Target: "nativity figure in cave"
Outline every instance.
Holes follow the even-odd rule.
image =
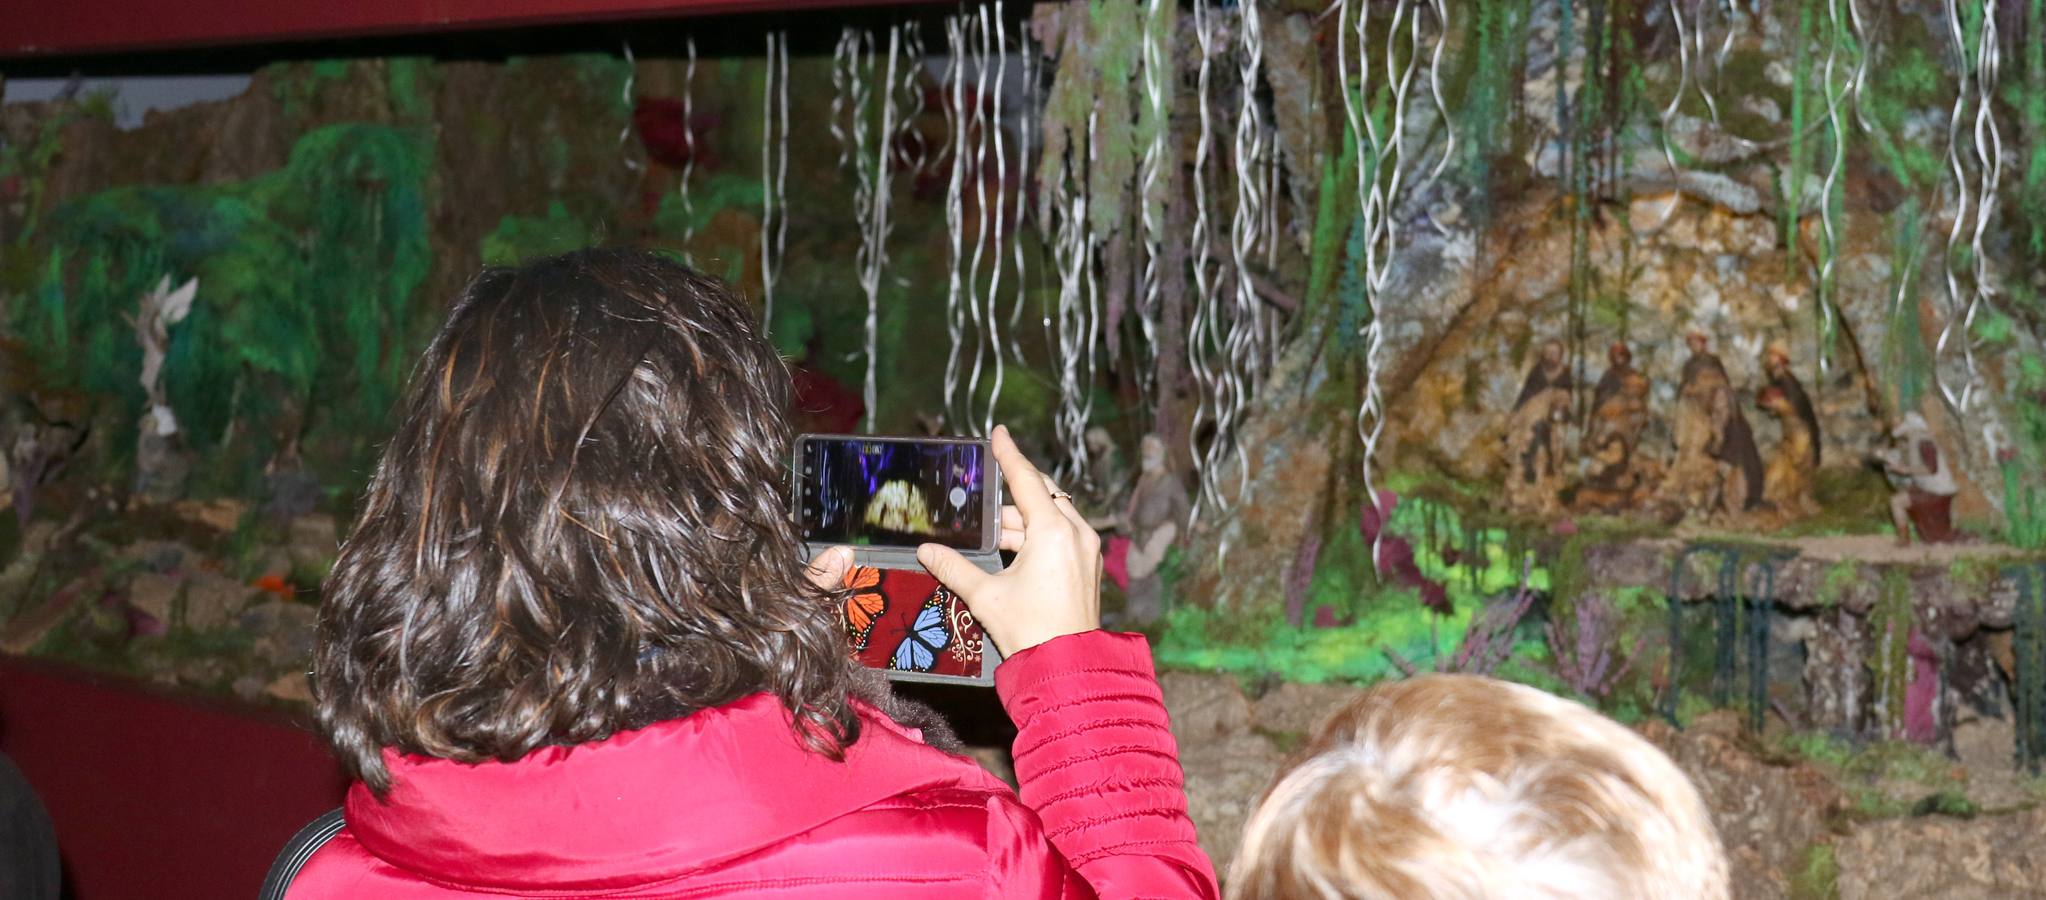
[[[1545,341],[1539,359],[1529,371],[1508,421],[1505,439],[1511,471],[1507,479],[1506,498],[1509,507],[1528,514],[1547,515],[1559,512],[1562,471],[1559,462],[1561,424],[1568,418],[1573,384],[1561,341]]]
[[[1709,339],[1703,332],[1694,330],[1686,337],[1691,354],[1683,367],[1673,428],[1677,446],[1666,494],[1686,513],[1719,520],[1763,507],[1764,469],[1751,427],[1742,411],[1720,357],[1710,351]]]
[[[1090,523],[1098,530],[1120,531],[1108,541],[1103,557],[1107,575],[1124,589],[1126,600],[1124,621],[1129,624],[1142,624],[1156,621],[1164,611],[1163,583],[1160,570],[1169,552],[1183,540],[1191,510],[1191,501],[1182,480],[1170,468],[1166,444],[1160,436],[1147,433],[1140,442],[1140,472],[1121,512]]]
[[[1100,426],[1092,426],[1085,432],[1083,439],[1088,452],[1090,465],[1086,495],[1089,507],[1112,517],[1125,507],[1132,485],[1122,452],[1107,429]]]
[[[1646,377],[1625,364],[1625,346],[1617,343],[1611,356],[1620,372],[1617,379],[1611,369],[1599,385],[1599,399],[1587,428],[1591,474],[1573,496],[1572,506],[1579,511],[1622,514],[1643,509],[1652,498],[1661,469],[1656,460],[1639,454],[1640,438],[1647,424],[1649,383]],[[1613,382],[1609,392],[1607,382]]]
[[[1780,427],[1781,437],[1768,461],[1764,477],[1764,499],[1780,519],[1787,522],[1809,517],[1819,511],[1813,493],[1816,468],[1815,433],[1788,393],[1772,382],[1763,388],[1757,398],[1757,405],[1774,416]]]
[[[1811,468],[1816,470],[1821,460],[1821,431],[1813,402],[1801,382],[1792,371],[1790,352],[1782,342],[1771,342],[1765,351],[1763,365],[1769,386],[1781,392],[1809,435],[1808,453]]]
[[[1909,545],[1914,524],[1920,539],[1927,543],[1946,543],[1956,538],[1951,521],[1951,505],[1958,488],[1942,449],[1923,416],[1912,411],[1892,430],[1893,446],[1878,459],[1899,487],[1891,496],[1891,514],[1899,545]]]

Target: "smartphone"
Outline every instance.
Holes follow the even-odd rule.
[[[949,546],[990,573],[1002,568],[998,546],[1002,483],[987,440],[963,437],[914,438],[805,433],[795,441],[792,503],[807,556],[837,546],[850,546],[856,554],[840,616],[851,651],[862,662],[902,680],[989,683],[1000,658],[962,601],[931,577],[915,559],[915,548],[928,542]]]

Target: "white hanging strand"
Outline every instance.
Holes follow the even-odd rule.
[[[853,141],[848,129],[847,114],[853,110],[855,85],[862,34],[858,29],[848,26],[843,29],[834,51],[832,78],[834,91],[831,112],[830,131],[840,150],[838,161],[841,168],[850,168],[853,160]]]
[[[1995,118],[1994,97],[2000,70],[2000,40],[1996,4],[1990,1],[1984,6],[1977,50],[1976,108],[1973,139],[1980,179],[1977,213],[1971,237],[1972,287],[1961,327],[1968,382],[1963,388],[1960,408],[1967,411],[1979,381],[1973,350],[1973,324],[1982,306],[1994,302],[1996,288],[1984,240],[1986,231],[1995,213],[2003,163],[2001,134]]]
[[[1969,331],[1981,305],[1994,289],[1982,239],[1995,208],[1995,192],[2001,173],[2001,136],[1994,115],[1992,99],[1999,67],[1997,21],[1994,8],[1982,9],[1982,20],[1972,61],[1956,0],[1946,0],[1945,9],[1949,34],[1955,49],[1958,85],[1948,131],[1948,165],[1953,176],[1956,210],[1949,232],[1944,264],[1947,299],[1946,319],[1934,349],[1934,381],[1957,414],[1969,411],[1978,375]],[[1967,378],[1958,395],[1939,374],[1938,364],[1957,337]],[[1966,233],[1973,263],[1964,287],[1953,256]],[[1976,177],[1971,183],[1964,151],[1962,121],[1969,119],[1968,108],[1975,105],[1969,136]]]
[[[888,161],[897,133],[896,87],[902,37],[913,26],[901,25],[890,30],[886,72],[880,83],[883,93],[881,100],[882,120],[872,164],[871,210],[868,227],[871,251],[868,255],[868,270],[864,273],[863,284],[867,294],[868,312],[866,323],[868,354],[865,385],[867,414],[867,430],[872,433],[877,413],[876,358],[878,309],[881,278],[887,263],[886,243],[890,233],[891,169]]]
[[[1830,158],[1820,197],[1821,236],[1823,245],[1816,296],[1819,324],[1816,338],[1819,387],[1830,372],[1830,350],[1835,329],[1834,312],[1837,260],[1839,237],[1832,206],[1837,191],[1845,189],[1841,179],[1844,171],[1846,128],[1840,112],[1852,81],[1844,85],[1836,84],[1835,76],[1843,29],[1839,8],[1840,0],[1826,0],[1829,14],[1828,48],[1822,71],[1826,105],[1826,118],[1830,132]],[[1795,185],[1791,188],[1794,216],[1801,216],[1803,185]]]
[[[944,106],[951,163],[945,211],[949,239],[947,313],[949,347],[944,384],[948,420],[954,423],[971,420],[971,396],[962,402],[959,396],[961,361],[965,327],[965,289],[963,284],[964,184],[969,148],[968,119],[965,113],[965,59],[968,49],[965,32],[965,15],[961,14],[946,19],[947,55],[946,88],[949,100]]]
[[[785,253],[787,225],[786,185],[788,162],[788,52],[786,31],[774,31],[767,34],[766,78],[763,100],[762,179],[763,187],[763,211],[761,219],[761,270],[763,301],[763,331],[772,327],[775,282]]]
[[[683,253],[685,263],[694,266],[693,254],[690,248],[696,233],[694,207],[691,195],[691,183],[695,166],[696,147],[693,118],[693,103],[694,83],[697,61],[697,53],[693,35],[686,39],[686,63],[684,84],[682,92],[682,133],[685,157],[679,180],[680,201],[684,220]]]
[[[1187,345],[1189,369],[1199,397],[1189,435],[1198,484],[1192,518],[1196,520],[1204,509],[1219,507],[1211,453],[1215,443],[1212,439],[1205,449],[1199,442],[1203,429],[1217,421],[1216,401],[1221,389],[1211,358],[1212,348],[1219,343],[1216,324],[1220,308],[1212,278],[1212,226],[1209,219],[1208,188],[1212,166],[1214,135],[1210,103],[1212,61],[1216,54],[1216,35],[1208,0],[1193,0],[1194,28],[1199,50],[1197,77],[1198,132],[1194,176],[1195,221],[1193,225],[1194,291]]]
[[[968,119],[969,174],[971,179],[977,220],[973,226],[973,248],[968,260],[965,277],[965,298],[974,328],[974,344],[966,391],[966,416],[960,420],[960,427],[969,428],[980,418],[976,411],[982,374],[988,366],[986,336],[994,324],[986,320],[981,273],[990,237],[990,214],[986,175],[989,169],[988,120],[989,31],[984,6],[965,22],[968,54],[975,70],[973,91],[969,101],[971,111],[961,111]]]
[[[1083,192],[1068,191],[1062,179],[1053,189],[1062,201],[1058,207],[1058,235],[1053,257],[1060,273],[1059,308],[1057,337],[1060,366],[1059,378],[1060,400],[1055,420],[1055,432],[1069,459],[1062,469],[1067,475],[1086,470],[1087,461],[1084,434],[1091,409],[1090,395],[1093,373],[1085,347],[1094,343],[1095,326],[1082,281],[1091,283],[1089,240],[1086,227],[1087,199]]]
[[[863,397],[866,408],[865,429],[873,431],[877,415],[877,378],[878,312],[881,281],[887,262],[886,244],[890,231],[890,156],[897,129],[898,74],[904,33],[908,26],[890,28],[885,68],[877,82],[873,36],[862,32],[854,39],[849,72],[852,118],[850,128],[856,173],[855,207],[861,219],[861,245],[858,255],[860,285],[866,296],[865,345],[866,364]],[[880,129],[870,134],[867,107],[874,86],[879,86]]]
[[[1023,107],[1018,116],[1018,137],[1017,148],[1018,170],[1012,214],[1017,236],[1012,241],[1014,266],[1016,272],[1015,297],[1008,320],[1009,347],[1012,358],[1020,364],[1027,364],[1015,335],[1028,298],[1027,268],[1023,229],[1029,192],[1024,186],[1030,183],[1029,161],[1037,156],[1037,147],[1033,140],[1033,124],[1041,112],[1037,99],[1038,77],[1036,62],[1038,51],[1032,47],[1027,29],[1018,33],[1020,72],[1023,89]]]
[[[622,45],[622,53],[627,69],[627,75],[621,90],[621,102],[626,111],[625,122],[622,126],[617,140],[621,150],[626,146],[632,134],[634,123],[632,114],[635,103],[634,97],[636,86],[636,59],[628,41]],[[644,171],[644,165],[631,155],[626,155],[624,161],[628,169],[636,173]]]
[[[1004,253],[1002,243],[1009,231],[1003,194],[1007,181],[1007,160],[1003,129],[1003,99],[1007,70],[1006,28],[1001,0],[994,0],[981,8],[983,68],[990,57],[995,61],[994,84],[991,99],[992,113],[985,127],[985,141],[992,145],[994,165],[994,196],[991,203],[993,221],[989,236],[993,257],[986,299],[986,320],[988,342],[994,373],[980,435],[991,433],[1005,377],[1005,362],[1002,350],[998,305],[1001,294]],[[987,181],[984,175],[980,180],[984,186]]]
[[[1238,498],[1248,489],[1248,459],[1236,451],[1237,428],[1249,404],[1259,370],[1261,301],[1256,295],[1250,261],[1262,226],[1264,197],[1260,182],[1259,162],[1264,149],[1260,108],[1257,102],[1257,87],[1262,67],[1261,23],[1255,1],[1238,4],[1239,74],[1239,101],[1233,159],[1237,183],[1237,203],[1231,231],[1231,250],[1235,281],[1224,349],[1225,364],[1216,433],[1217,444],[1238,462]]]
[[[1426,192],[1447,169],[1454,157],[1457,146],[1456,130],[1442,91],[1441,66],[1449,32],[1450,22],[1447,0],[1431,0],[1431,8],[1435,15],[1437,35],[1433,45],[1429,67],[1429,89],[1437,114],[1437,119],[1446,136],[1443,154],[1417,191]]]
[[[1421,11],[1417,8],[1409,19],[1406,4],[1397,5],[1387,31],[1383,59],[1384,87],[1390,96],[1390,115],[1382,133],[1368,105],[1375,65],[1370,51],[1369,0],[1340,0],[1337,59],[1348,60],[1343,43],[1346,37],[1356,40],[1357,87],[1353,94],[1345,73],[1343,96],[1347,123],[1359,147],[1358,184],[1359,227],[1363,233],[1363,281],[1366,322],[1362,330],[1365,377],[1364,393],[1355,422],[1363,449],[1361,465],[1367,503],[1378,503],[1374,465],[1386,418],[1380,376],[1384,336],[1381,301],[1389,284],[1398,245],[1398,207],[1402,194],[1406,110],[1412,82],[1422,55]],[[1430,5],[1437,17],[1436,38],[1438,44],[1447,33],[1446,8]],[[1403,23],[1408,50],[1402,62],[1399,49]],[[1375,566],[1380,560],[1380,545],[1375,542],[1371,556]],[[1354,26],[1349,26],[1352,3],[1355,7]]]
[[[1169,132],[1169,111],[1165,105],[1165,82],[1173,74],[1166,71],[1164,36],[1158,26],[1167,0],[1147,0],[1141,57],[1143,77],[1141,82],[1146,119],[1155,126],[1141,156],[1138,183],[1143,259],[1137,313],[1144,341],[1142,351],[1148,359],[1137,363],[1147,410],[1156,406],[1156,352],[1164,233],[1162,207],[1169,184],[1165,169]]]
[[[921,176],[929,163],[928,147],[919,128],[914,127],[925,111],[925,100],[921,79],[926,50],[920,29],[909,27],[904,34],[904,60],[902,89],[907,105],[899,118],[903,124],[897,158],[903,167],[914,176]]]

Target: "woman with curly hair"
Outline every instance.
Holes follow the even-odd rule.
[[[807,896],[920,897],[1215,896],[1212,866],[1194,842],[1174,747],[1143,638],[1098,630],[1099,542],[1066,497],[1052,490],[1001,429],[992,438],[1011,498],[1000,543],[1016,557],[1000,574],[983,573],[944,547],[923,547],[918,558],[964,600],[1006,658],[996,690],[1019,728],[1015,756],[1022,798],[961,755],[936,717],[890,699],[885,681],[852,661],[830,603],[851,555],[826,552],[806,571],[787,499],[789,374],[743,304],[719,283],[650,252],[594,249],[484,273],[471,285],[426,353],[325,593],[313,676],[320,726],[358,782],[347,796],[345,829],[310,858],[290,898]]]

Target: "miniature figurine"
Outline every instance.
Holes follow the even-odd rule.
[[[1805,518],[1817,512],[1813,496],[1816,456],[1812,449],[1814,434],[1797,409],[1794,400],[1778,386],[1772,384],[1763,388],[1757,399],[1758,406],[1774,415],[1780,426],[1782,436],[1768,462],[1764,478],[1764,498],[1785,520]]]
[[[1626,444],[1630,456],[1647,424],[1649,386],[1646,378],[1631,366],[1631,353],[1624,343],[1615,341],[1610,347],[1608,354],[1610,365],[1595,388],[1590,421],[1586,426],[1586,455],[1597,457],[1605,453],[1612,438],[1616,435]]]
[[[1765,479],[1762,461],[1751,427],[1740,408],[1730,385],[1722,385],[1721,389],[1711,393],[1711,420],[1714,426],[1714,441],[1710,448],[1713,457],[1722,467],[1723,505],[1730,511],[1751,511],[1761,508],[1764,502]]]
[[[1572,379],[1564,359],[1564,349],[1561,341],[1550,340],[1543,345],[1539,360],[1529,371],[1508,423],[1506,437],[1508,457],[1513,463],[1506,490],[1508,505],[1525,512],[1544,514],[1557,511],[1561,479],[1558,464],[1560,423],[1567,419],[1571,398]]]
[[[1713,516],[1755,510],[1763,505],[1764,471],[1751,427],[1740,409],[1724,366],[1709,350],[1709,338],[1695,329],[1686,338],[1692,355],[1684,364],[1679,392],[1680,403],[1675,424],[1678,453],[1672,468],[1672,480],[1679,503],[1688,511]]]
[[[1628,369],[1608,396],[1595,409],[1589,429],[1594,436],[1594,447],[1588,455],[1593,467],[1592,474],[1573,497],[1573,506],[1580,511],[1618,514],[1641,509],[1650,499],[1659,469],[1655,461],[1637,455],[1640,435],[1646,424],[1648,380],[1639,373]],[[1599,389],[1606,389],[1603,378]]]
[[[1891,512],[1899,546],[1911,544],[1911,527],[1916,524],[1920,539],[1927,543],[1947,543],[1956,537],[1951,522],[1951,504],[1958,487],[1924,416],[1912,411],[1891,431],[1896,445],[1879,459],[1886,470],[1902,482],[1902,489],[1891,495]]]
[[[1131,485],[1127,468],[1122,455],[1108,430],[1098,425],[1086,430],[1083,438],[1089,454],[1091,490],[1089,494],[1090,507],[1097,510],[1120,510],[1125,506]]]
[[[1772,342],[1765,352],[1763,363],[1769,386],[1777,389],[1784,395],[1795,415],[1808,432],[1810,464],[1814,470],[1819,466],[1821,455],[1821,431],[1812,401],[1799,380],[1791,370],[1789,350],[1780,342]]]
[[[1595,416],[1598,409],[1622,392],[1628,379],[1638,374],[1632,365],[1632,352],[1624,342],[1614,341],[1609,345],[1608,352],[1609,367],[1601,377],[1595,388],[1592,406]]]
[[[1158,572],[1171,548],[1181,540],[1192,505],[1182,481],[1169,469],[1166,444],[1157,434],[1146,434],[1140,443],[1140,472],[1122,513],[1089,523],[1098,530],[1123,530],[1128,544],[1121,558],[1126,579],[1126,619],[1135,625],[1155,621],[1163,612],[1163,584]]]
[[[139,298],[139,314],[132,320],[144,355],[139,381],[147,397],[147,408],[139,424],[136,463],[136,484],[138,493],[155,500],[171,500],[181,492],[187,466],[177,447],[178,424],[172,411],[161,376],[169,345],[169,327],[183,320],[190,310],[199,283],[194,277],[173,291],[169,274],[164,276],[151,291]]]

